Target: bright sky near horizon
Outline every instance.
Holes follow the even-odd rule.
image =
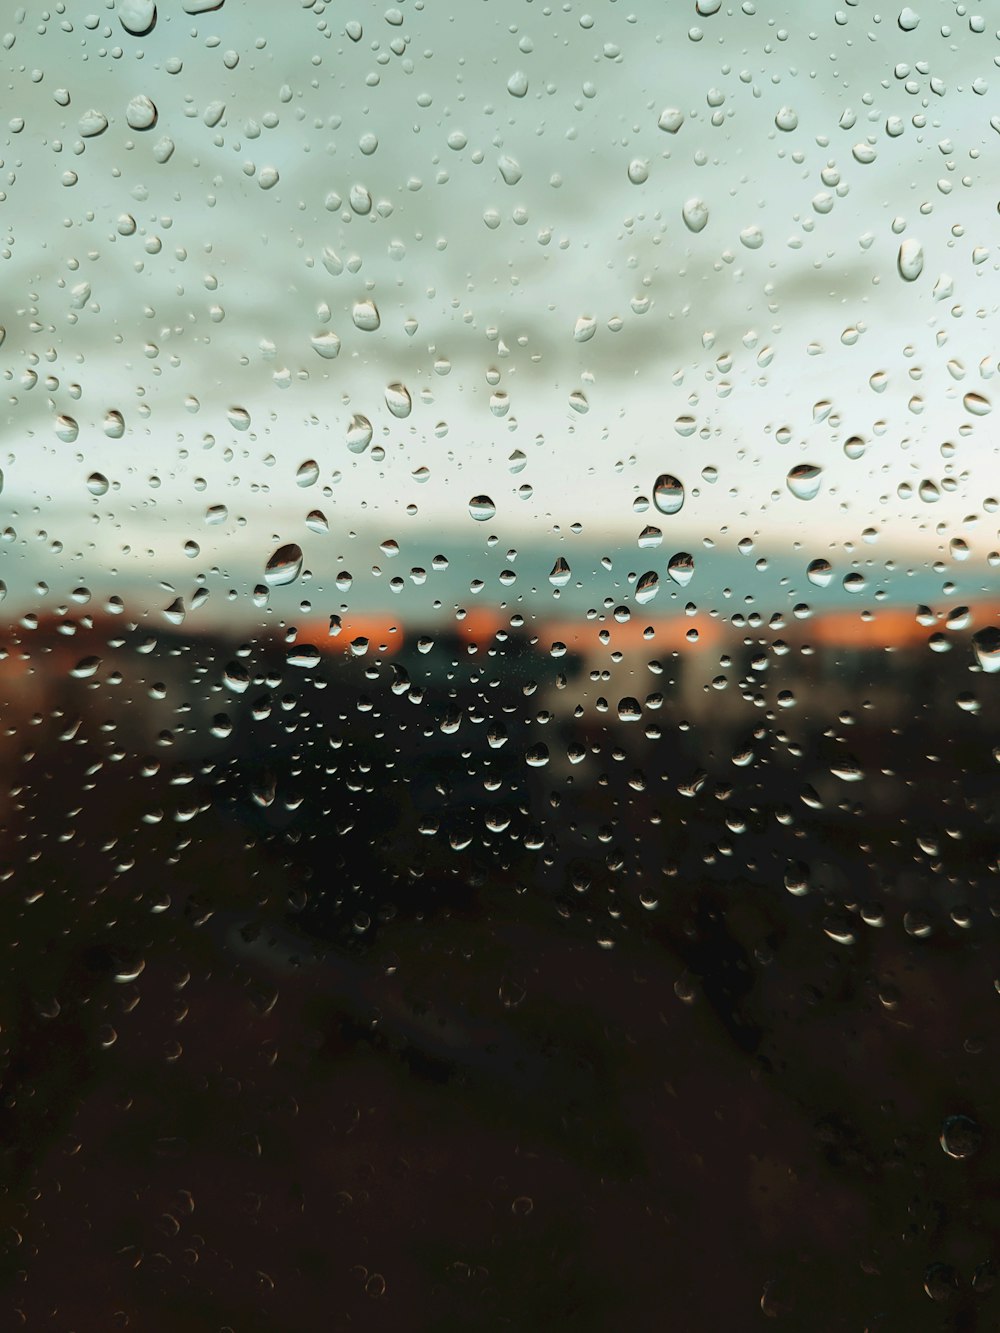
[[[997,288],[998,34],[959,3],[876,12],[871,5],[601,4],[352,4],[121,0],[117,5],[23,7],[4,36],[2,368],[6,390],[2,506],[17,539],[41,527],[82,565],[132,562],[137,573],[266,558],[279,540],[316,550],[351,530],[482,535],[468,512],[472,497],[490,496],[500,538],[569,530],[627,541],[652,522],[687,544],[728,531],[814,545],[817,556],[874,528],[888,548],[948,560],[960,538],[980,564],[997,545],[998,461],[990,409],[995,392]],[[641,506],[664,472],[684,483],[685,504],[674,516]],[[801,464],[819,468],[816,498],[798,499],[785,480]]]

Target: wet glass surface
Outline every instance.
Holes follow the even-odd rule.
[[[958,3],[875,9],[759,3],[382,5],[211,0],[104,0],[11,9],[0,22],[6,101],[0,121],[0,358],[6,423],[0,454],[0,1280],[1,1328],[158,1333],[644,1329],[957,1330],[997,1326],[997,881],[1000,486],[991,414],[997,365],[997,22]]]

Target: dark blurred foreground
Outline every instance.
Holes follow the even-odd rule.
[[[1000,1222],[997,827],[995,681],[970,671],[967,641],[941,657],[916,649],[784,659],[767,690],[736,660],[727,693],[709,684],[718,671],[666,656],[657,675],[615,693],[571,654],[557,660],[517,639],[477,652],[446,640],[381,661],[375,652],[333,661],[160,635],[155,643],[102,633],[91,670],[85,633],[59,667],[24,633],[9,644],[4,759],[2,1065],[1,1327],[158,1333],[310,1333],[314,1330],[738,1330],[772,1326],[813,1331],[1000,1328]]]

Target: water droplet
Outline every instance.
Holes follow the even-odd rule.
[[[843,450],[847,458],[855,461],[861,458],[867,450],[867,442],[859,436],[853,435],[846,440],[843,447]]]
[[[105,415],[103,426],[104,433],[108,438],[115,439],[119,439],[123,437],[125,429],[125,423],[122,414],[116,410],[109,410]]]
[[[350,451],[356,454],[361,454],[366,450],[373,436],[373,428],[369,419],[361,414],[355,414],[352,418],[347,431],[347,444]]]
[[[692,555],[686,552],[678,552],[670,558],[667,567],[669,577],[680,586],[685,587],[690,583],[694,573],[694,561]]]
[[[753,250],[759,249],[763,245],[764,239],[761,229],[757,225],[752,225],[740,231],[740,240],[744,247]]]
[[[794,466],[787,475],[786,482],[789,490],[798,499],[807,501],[813,499],[819,492],[822,482],[822,468],[816,465],[806,463]]]
[[[130,128],[137,131],[146,131],[154,127],[158,118],[157,108],[150,98],[140,94],[132,98],[126,107],[126,121]]]
[[[570,567],[563,557],[559,557],[555,562],[549,576],[549,581],[553,586],[560,587],[565,586],[569,581],[571,577],[571,571]]]
[[[305,521],[308,528],[312,531],[319,534],[326,534],[329,530],[329,526],[327,518],[322,511],[317,509],[310,512],[307,516]]]
[[[264,576],[266,583],[271,586],[283,586],[293,583],[299,576],[303,563],[303,552],[298,544],[290,543],[277,548],[267,563]]]
[[[900,244],[897,260],[898,272],[903,279],[911,282],[916,280],[922,272],[924,264],[924,255],[921,243],[911,237]]]
[[[792,132],[797,128],[799,121],[798,116],[795,110],[787,106],[782,106],[775,117],[775,124],[778,129],[784,132]]]
[[[648,163],[641,159],[633,159],[629,164],[627,173],[629,181],[634,184],[639,185],[644,183],[648,180],[649,172]]]
[[[330,360],[334,359],[339,355],[341,348],[341,340],[337,334],[331,331],[327,331],[316,335],[311,338],[311,343],[316,352],[324,359]]]
[[[359,330],[367,332],[375,331],[381,326],[380,314],[374,301],[369,299],[361,301],[355,303],[352,309],[352,318],[355,325]]]
[[[972,415],[981,417],[989,414],[992,410],[992,406],[989,400],[980,394],[974,392],[970,392],[963,396],[963,404],[966,410]]]
[[[662,542],[662,530],[652,525],[647,525],[638,536],[637,543],[640,548],[645,549],[655,548],[660,546]]]
[[[692,197],[685,202],[682,208],[682,215],[684,223],[691,232],[696,234],[701,232],[707,224],[709,217],[708,205],[701,199],[697,197]]]
[[[251,422],[251,416],[248,410],[240,406],[231,406],[227,412],[227,418],[234,429],[242,432],[249,429]]]
[[[522,170],[516,160],[509,156],[505,155],[499,159],[498,167],[505,184],[512,186],[516,185],[522,178]]]
[[[403,419],[409,416],[412,409],[412,401],[409,391],[402,383],[396,382],[389,385],[385,391],[385,398],[386,404],[393,416]]]
[[[517,98],[522,98],[527,94],[529,83],[527,74],[520,70],[516,70],[509,78],[507,82],[507,88],[510,95]]]
[[[116,8],[120,22],[125,31],[134,36],[145,36],[152,30],[156,22],[157,14],[155,0],[117,0]]]
[[[79,434],[79,426],[76,420],[71,416],[63,414],[56,418],[55,432],[58,438],[67,443],[75,442]]]
[[[596,320],[588,316],[580,316],[577,320],[574,329],[574,337],[577,342],[582,343],[588,341],[593,337],[596,330]]]
[[[679,479],[670,474],[660,474],[654,483],[653,496],[655,506],[662,514],[669,515],[677,513],[683,506],[685,499],[685,492],[683,484]]]
[[[87,480],[87,487],[91,495],[96,496],[102,496],[107,493],[109,486],[109,482],[106,476],[99,472],[95,472],[91,473]]]
[[[919,485],[918,492],[920,499],[926,503],[935,503],[940,500],[940,492],[936,484],[930,479],[923,479]]]
[[[102,663],[102,659],[97,656],[90,656],[80,660],[70,671],[70,675],[75,678],[82,679],[93,677],[99,669]]]
[[[981,1147],[983,1135],[980,1125],[968,1116],[960,1114],[947,1116],[943,1123],[939,1139],[942,1150],[950,1157],[957,1160],[964,1160],[974,1155]]]
[[[1000,672],[1000,628],[990,626],[976,632],[972,637],[973,650],[977,661],[983,671],[989,674],[994,674]]]
[[[306,488],[315,484],[318,479],[320,471],[319,466],[316,460],[311,459],[302,463],[298,468],[296,472],[296,482],[299,487]]]
[[[915,30],[919,24],[920,20],[919,16],[911,7],[907,6],[901,10],[897,20],[899,28],[903,31],[908,32]]]
[[[228,516],[228,510],[227,506],[220,504],[208,506],[205,515],[205,523],[208,525],[218,525],[224,522]]]
[[[107,131],[108,126],[108,118],[101,111],[94,109],[89,109],[81,115],[78,124],[80,135],[85,138],[96,137]]]
[[[829,560],[819,558],[811,561],[807,568],[807,576],[814,585],[820,587],[828,587],[833,577],[833,570]]]
[[[642,716],[641,706],[635,697],[625,697],[620,700],[618,706],[618,719],[624,723],[632,723],[640,721]]]
[[[665,108],[660,114],[657,123],[659,128],[664,131],[672,134],[676,134],[682,126],[684,118],[682,112],[676,108]]]
[[[490,520],[496,514],[496,506],[490,497],[486,495],[479,495],[472,498],[469,503],[469,514],[475,520],[481,522]]]
[[[645,605],[652,601],[659,591],[659,582],[658,575],[653,571],[648,571],[639,578],[636,584],[635,599],[638,605]]]

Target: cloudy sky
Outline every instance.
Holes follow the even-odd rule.
[[[2,507],[19,572],[56,569],[76,583],[111,567],[140,580],[219,565],[259,567],[280,542],[299,542],[313,564],[339,556],[352,531],[433,543],[436,533],[483,542],[468,502],[485,494],[496,508],[487,528],[504,540],[550,541],[578,524],[593,541],[632,543],[645,523],[659,523],[676,544],[754,538],[819,557],[859,542],[948,565],[965,542],[981,578],[998,539],[992,496],[1000,493],[993,422],[997,272],[997,32],[958,5],[783,4],[521,3],[283,4],[200,0],[24,6],[4,37],[2,368],[6,392]],[[661,516],[652,503],[655,479],[666,472],[684,484],[683,509]],[[797,465],[815,468],[812,499],[797,498],[785,478]]]

